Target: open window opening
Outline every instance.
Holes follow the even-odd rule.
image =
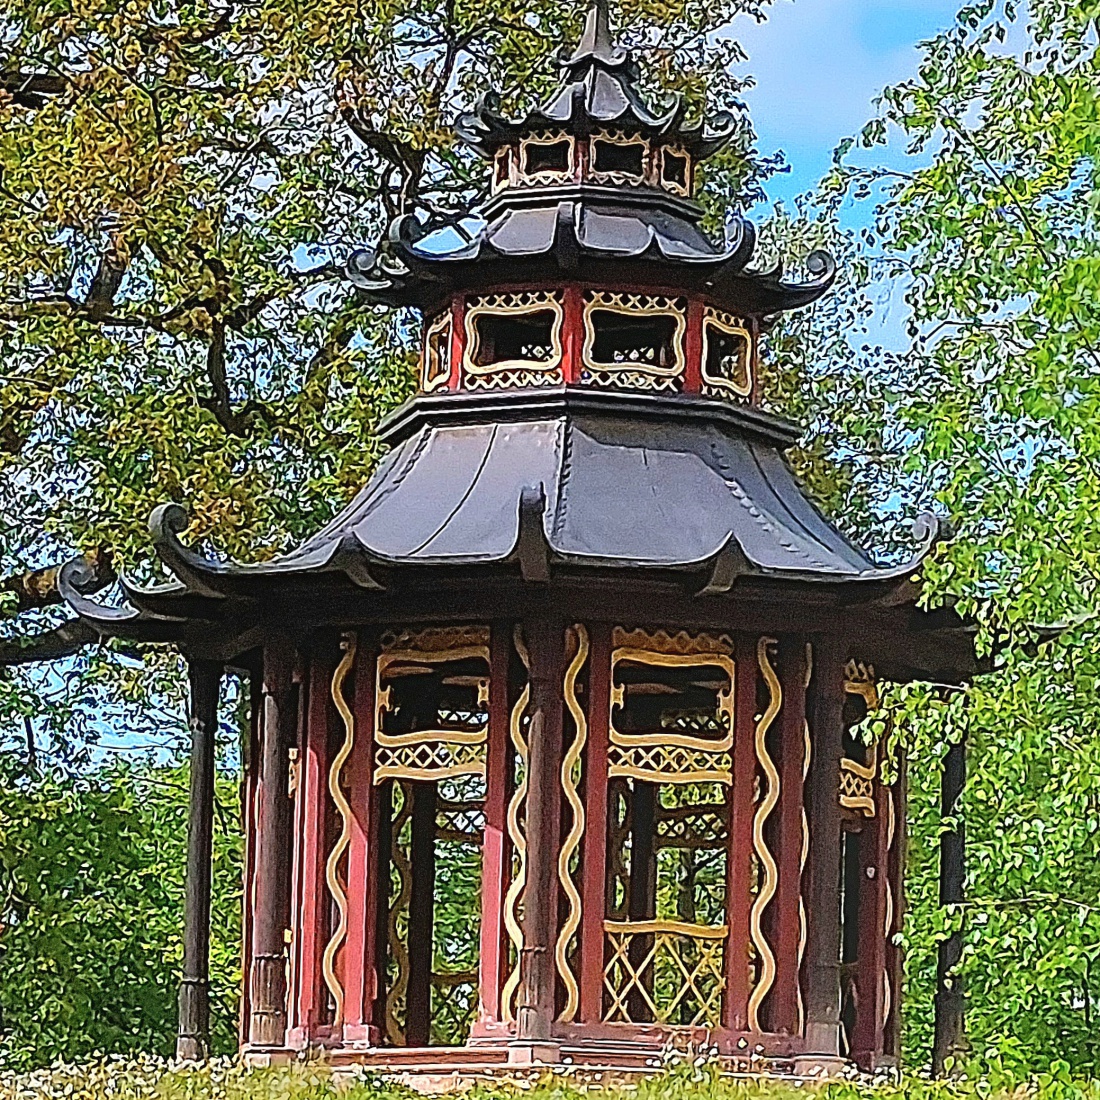
[[[565,175],[569,172],[570,165],[571,143],[568,139],[563,138],[555,141],[529,141],[523,145],[523,170],[525,175],[530,177],[544,174]]]
[[[450,372],[451,321],[449,312],[434,320],[429,327],[426,335],[422,381],[423,390],[430,392],[441,387],[448,379]]]
[[[375,1017],[384,1021],[385,1042],[400,1046],[459,1045],[465,1042],[477,1015],[481,912],[481,852],[485,822],[485,744],[488,728],[489,661],[486,645],[464,644],[448,650],[404,650],[384,652],[379,663],[375,736],[375,773],[378,806],[377,881],[383,885],[376,930],[378,989]]]
[[[751,339],[749,332],[742,327],[709,318],[704,322],[703,359],[702,370],[704,386],[741,396],[748,396],[752,386],[750,361]]]
[[[729,758],[733,729],[731,659],[715,654],[655,654],[617,650],[613,657],[608,833],[607,948],[604,1017],[609,1022],[650,1023],[665,1026],[716,1026],[720,1017],[726,937],[726,877],[730,813]]]
[[[549,365],[559,357],[557,330],[559,323],[559,315],[553,309],[537,309],[526,313],[509,315],[486,313],[477,315],[473,320],[474,342],[472,361],[476,368],[489,368],[503,363],[524,362]]]
[[[689,161],[687,155],[665,148],[662,153],[661,164],[661,179],[668,189],[681,194],[686,194],[689,190]]]
[[[593,170],[599,174],[614,174],[633,177],[641,179],[644,173],[645,144],[641,142],[619,142],[597,139],[593,143]]]
[[[627,367],[633,364],[669,371],[675,368],[678,360],[676,342],[680,320],[676,315],[656,313],[636,314],[604,309],[594,309],[590,314],[591,337],[590,359],[599,367]]]

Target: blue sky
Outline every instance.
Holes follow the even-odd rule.
[[[874,113],[873,100],[884,87],[914,74],[918,63],[917,43],[952,24],[958,0],[774,0],[765,23],[739,17],[730,29],[750,57],[740,71],[753,76],[757,85],[745,94],[758,135],[761,153],[783,150],[792,171],[773,179],[768,189],[772,200],[787,199],[812,188],[829,167],[833,148],[843,137],[855,134]]]

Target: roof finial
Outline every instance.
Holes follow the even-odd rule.
[[[574,53],[566,62],[567,68],[588,60],[595,60],[605,64],[616,65],[624,61],[626,55],[616,46],[611,34],[609,12],[609,0],[590,0],[586,18],[585,29]]]

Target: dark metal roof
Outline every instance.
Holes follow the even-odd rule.
[[[517,566],[528,579],[546,579],[551,569],[575,567],[698,573],[700,590],[723,591],[742,578],[847,585],[906,581],[921,558],[899,568],[879,566],[823,516],[805,497],[780,451],[793,440],[790,426],[764,414],[693,397],[586,392],[565,388],[522,395],[418,398],[392,417],[383,434],[394,446],[365,488],[327,526],[291,553],[260,564],[236,564],[205,559],[178,542],[187,518],[177,505],[159,508],[151,521],[158,552],[180,582],[152,590],[128,589],[131,602],[173,619],[187,594],[216,600],[258,594],[281,579],[339,572],[364,589],[385,587],[378,577],[394,567]],[[76,591],[66,592],[71,606],[88,616],[90,604]],[[935,524],[923,528],[924,555],[939,536]],[[132,612],[111,611],[105,619],[115,623]]]
[[[564,80],[548,101],[520,120],[512,121],[499,114],[499,97],[492,93],[482,97],[474,111],[461,116],[456,124],[457,135],[483,156],[491,158],[502,145],[513,143],[525,135],[550,129],[565,130],[578,135],[588,135],[606,127],[646,134],[651,140],[667,141],[687,149],[697,160],[712,154],[729,141],[738,125],[732,115],[724,111],[710,122],[685,127],[685,106],[681,97],[675,97],[667,112],[653,113],[637,91],[638,69],[630,54],[612,42],[606,0],[598,0],[589,7],[584,31],[577,48],[562,64]]]
[[[755,229],[741,216],[730,221],[725,242],[717,246],[699,227],[701,211],[695,203],[639,188],[633,194],[620,188],[573,185],[503,192],[483,208],[480,227],[471,232],[462,221],[422,222],[413,215],[396,220],[381,254],[362,250],[352,254],[347,271],[352,282],[379,302],[430,309],[454,290],[567,277],[600,283],[625,282],[640,286],[656,285],[706,293],[718,306],[734,312],[768,315],[810,304],[827,291],[836,277],[836,263],[826,251],[813,252],[807,261],[811,278],[802,282],[785,281],[781,267],[766,271],[747,271],[756,243]]]

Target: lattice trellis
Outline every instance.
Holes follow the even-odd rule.
[[[432,973],[431,978],[431,1039],[434,1044],[454,1046],[464,1042],[477,1015],[478,1005],[478,971]]]
[[[839,801],[843,807],[857,811],[867,818],[875,817],[874,783],[878,770],[878,744],[868,746],[866,764],[847,758],[842,759],[839,786]],[[880,704],[874,666],[854,659],[848,662],[845,669],[845,693],[862,697],[869,713],[876,710]]]
[[[727,751],[714,751],[674,745],[628,745],[612,743],[608,749],[608,771],[610,776],[624,776],[652,782],[708,782],[731,783],[731,754]]]
[[[669,921],[605,921],[604,927],[609,949],[604,978],[608,996],[604,1022],[655,1023],[674,1026],[717,1026],[720,1018],[722,996],[725,986],[724,965],[725,945],[728,935],[726,926],[713,927]],[[643,1005],[649,1020],[633,1019],[632,1001]]]

